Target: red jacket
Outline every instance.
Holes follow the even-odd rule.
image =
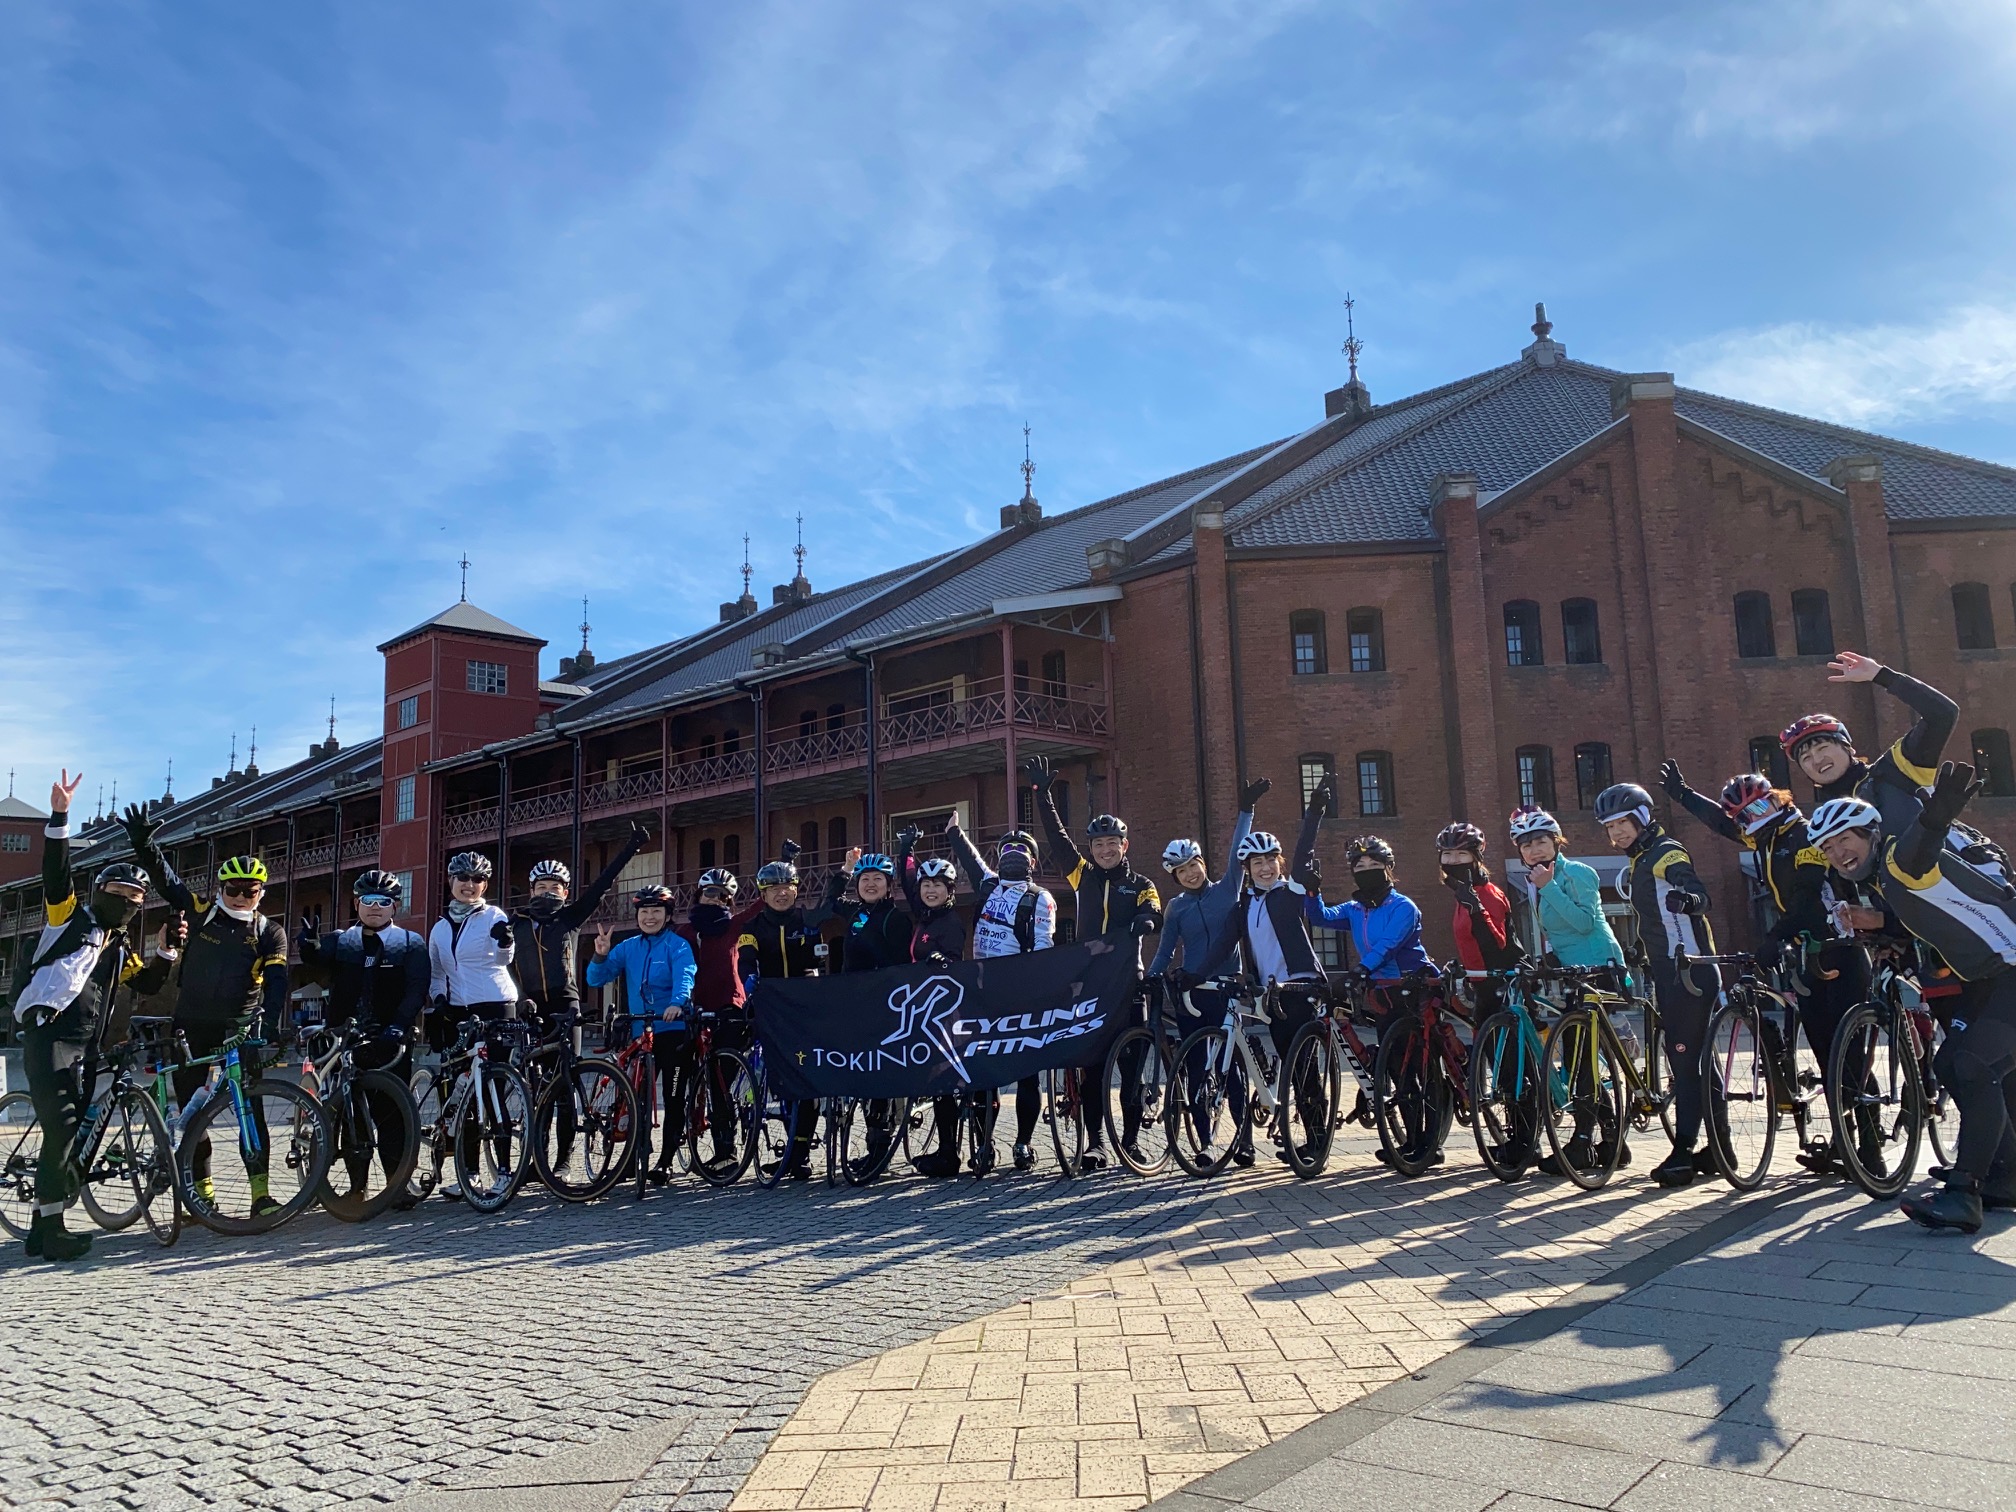
[[[1471,911],[1459,902],[1454,914],[1454,928],[1458,957],[1467,970],[1478,971],[1504,968],[1511,906],[1507,895],[1490,880],[1479,880],[1474,887],[1482,908],[1483,922],[1490,934],[1487,941],[1479,941]]]
[[[748,925],[764,907],[760,897],[732,915],[721,909],[719,918],[701,916],[704,905],[695,905],[694,917],[675,931],[688,941],[698,964],[692,999],[700,1009],[714,1013],[742,1006],[746,996],[738,967],[738,943]]]

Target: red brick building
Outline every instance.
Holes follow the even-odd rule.
[[[887,846],[901,824],[953,814],[983,839],[1029,817],[1009,774],[1032,751],[1057,759],[1073,825],[1107,808],[1128,817],[1145,868],[1176,833],[1222,847],[1242,774],[1276,780],[1261,823],[1292,831],[1308,784],[1334,767],[1346,804],[1321,841],[1334,872],[1350,834],[1378,831],[1399,848],[1401,885],[1423,903],[1435,951],[1451,948],[1431,838],[1450,817],[1471,817],[1497,838],[1514,803],[1535,798],[1559,812],[1576,854],[1608,857],[1589,805],[1612,777],[1647,783],[1669,755],[1705,790],[1741,769],[1783,770],[1773,735],[1798,712],[1832,708],[1871,753],[1902,730],[1901,710],[1878,693],[1824,681],[1830,651],[1859,648],[1948,690],[1964,709],[1951,755],[1980,760],[1991,785],[1971,817],[2006,842],[2016,841],[2008,730],[2016,720],[2016,471],[1675,387],[1671,374],[1622,374],[1571,360],[1542,318],[1515,362],[1382,406],[1355,380],[1326,396],[1321,422],[1286,438],[1053,518],[1029,495],[1003,509],[1000,530],[963,548],[824,593],[799,576],[761,605],[746,592],[705,629],[606,664],[583,652],[540,681],[541,639],[463,603],[387,643],[383,738],[252,781],[238,774],[172,811],[165,841],[199,881],[215,856],[255,847],[267,855],[289,912],[322,906],[368,863],[407,873],[420,911],[438,906],[445,856],[472,847],[498,858],[514,898],[535,859],[557,855],[591,872],[639,819],[654,837],[625,878],[685,885],[710,864],[749,874],[788,837],[803,845],[816,883],[851,843]],[[1681,819],[1729,934],[1747,937],[1749,905],[1736,851]],[[0,888],[0,940],[28,923],[30,887]]]

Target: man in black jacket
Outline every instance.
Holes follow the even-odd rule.
[[[577,950],[580,928],[595,912],[624,869],[649,838],[649,831],[633,821],[627,843],[578,897],[570,897],[571,875],[566,865],[554,859],[535,863],[530,875],[530,900],[510,915],[515,942],[512,965],[525,1001],[533,1005],[531,1016],[542,1038],[570,1027],[579,1013],[580,995]]]

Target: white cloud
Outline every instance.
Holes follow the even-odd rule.
[[[1729,333],[1682,348],[1673,358],[1675,373],[1689,386],[1773,407],[1859,426],[1948,417],[1958,413],[2016,406],[2016,303],[1984,303],[1955,308],[1919,325],[1887,324],[1847,328],[1797,323]]]

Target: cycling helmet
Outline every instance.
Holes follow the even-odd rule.
[[[1172,874],[1182,867],[1193,862],[1202,862],[1204,858],[1201,848],[1196,841],[1185,837],[1170,841],[1163,851],[1161,861],[1164,870]]]
[[[1092,819],[1087,829],[1087,837],[1093,839],[1111,837],[1125,839],[1128,835],[1128,827],[1124,821],[1112,814],[1101,814]]]
[[[492,862],[479,852],[467,851],[453,856],[447,865],[447,875],[451,878],[464,877],[487,880],[493,876]]]
[[[1349,842],[1346,848],[1347,869],[1354,871],[1386,867],[1395,865],[1395,853],[1389,843],[1377,836],[1368,835],[1355,838]]]
[[[857,878],[868,872],[879,872],[891,877],[895,875],[895,865],[892,857],[882,853],[864,853],[855,864],[853,875]]]
[[[956,890],[957,871],[952,861],[941,857],[933,857],[924,860],[918,865],[916,875],[919,882],[926,880],[938,880],[950,889]]]
[[[1723,789],[1721,801],[1724,812],[1748,834],[1753,835],[1783,816],[1789,817],[1797,813],[1786,794],[1774,787],[1766,776],[1755,773],[1744,773],[1732,778]]]
[[[1624,818],[1633,818],[1644,828],[1652,824],[1652,797],[1643,787],[1632,783],[1619,783],[1605,789],[1596,797],[1595,816],[1601,824]]]
[[[1817,807],[1809,822],[1809,836],[1816,845],[1849,831],[1861,829],[1880,829],[1881,815],[1874,805],[1856,797],[1843,797],[1824,802]]]
[[[1020,850],[1033,857],[1038,853],[1038,844],[1034,837],[1025,830],[1017,829],[1004,833],[997,844],[997,852],[1013,849]]]
[[[796,886],[799,881],[799,874],[794,864],[786,861],[773,861],[762,866],[756,876],[756,885],[759,890],[782,886]]]
[[[1284,851],[1281,842],[1270,832],[1255,830],[1242,840],[1236,850],[1236,860],[1242,866],[1252,858],[1267,855],[1279,856]]]
[[[1537,835],[1550,835],[1558,839],[1562,838],[1563,832],[1557,819],[1545,809],[1531,805],[1523,805],[1512,812],[1509,821],[1510,836],[1515,843]]]
[[[385,870],[373,868],[360,874],[353,883],[353,896],[378,895],[387,896],[398,902],[403,896],[403,884],[396,874]]]
[[[1481,858],[1487,844],[1484,832],[1477,825],[1464,821],[1456,821],[1444,827],[1438,834],[1435,841],[1438,851],[1453,851],[1468,852]]]
[[[653,883],[639,888],[633,896],[633,906],[639,909],[650,907],[671,908],[673,901],[673,895],[670,888],[662,884]]]
[[[739,891],[739,882],[734,873],[726,868],[709,868],[702,871],[697,879],[696,890],[703,892],[714,887],[723,890],[732,901]]]
[[[240,855],[228,858],[218,867],[217,878],[219,882],[231,880],[248,880],[264,885],[269,879],[268,869],[263,861],[257,857]]]
[[[1832,739],[1852,750],[1853,744],[1848,728],[1842,720],[1828,713],[1812,713],[1800,717],[1787,726],[1779,735],[1779,742],[1784,753],[1790,758],[1796,759],[1800,747],[1812,739]]]
[[[93,884],[94,890],[101,890],[109,884],[136,887],[144,893],[152,885],[149,875],[143,868],[131,863],[119,862],[108,865],[97,874]]]
[[[535,884],[543,880],[556,880],[564,886],[571,886],[571,874],[569,868],[558,860],[545,860],[535,864],[532,868],[529,877],[529,882]]]

